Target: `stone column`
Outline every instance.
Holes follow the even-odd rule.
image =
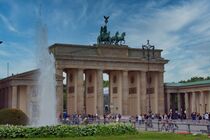
[[[123,71],[122,74],[122,88],[121,86],[122,90],[122,101],[123,115],[128,115],[128,71]]]
[[[110,94],[110,107],[111,113],[118,114],[123,114],[122,98],[123,90],[122,85],[123,87],[123,78],[122,78],[123,76],[122,71],[110,71],[109,74],[109,82],[110,82],[109,86],[110,90],[109,88]]]
[[[158,113],[164,114],[165,112],[165,106],[164,101],[165,103],[164,94],[164,82],[163,77],[164,79],[164,73],[162,72],[158,72],[158,87],[159,85],[158,90],[158,105],[157,103],[158,109]]]
[[[17,108],[17,98],[18,100],[17,93],[17,86],[12,86],[12,108]]]
[[[204,109],[205,105],[204,92],[199,92],[200,94],[199,98],[200,97],[199,103],[200,109],[200,113],[201,115],[205,113],[205,109],[204,111],[205,107]]]
[[[137,89],[137,114],[140,115],[141,111],[141,101],[140,103],[141,99],[141,94],[140,96],[141,90],[140,92],[141,88],[140,86],[142,85],[140,85],[141,81],[140,77],[141,79],[140,74],[140,72],[136,72],[136,75],[137,79],[136,77],[137,81],[137,85],[136,83]]]
[[[83,75],[83,69],[78,69],[77,76],[77,94],[76,92],[77,96],[77,112],[80,114],[84,113],[84,87],[83,82],[84,84]]]
[[[206,101],[207,105],[207,112],[210,112],[210,101],[209,103],[210,99],[210,91],[208,91],[207,96],[207,103]]]
[[[103,91],[103,71],[101,70],[97,70],[97,114],[99,115],[103,115],[104,107],[104,99],[103,96],[104,98]]]
[[[190,112],[189,107],[189,102],[188,93],[187,92],[183,94],[185,94],[185,98],[184,96],[185,100],[185,109],[187,117],[189,117]]]
[[[151,77],[154,77],[154,92],[155,93],[151,94],[150,95],[151,100],[150,98],[151,102],[151,108],[152,112],[156,114],[157,112],[158,114],[158,97],[159,99],[158,94],[159,91],[158,90],[159,86],[158,83],[159,85],[158,80],[158,74],[155,72],[151,74],[154,75]],[[155,99],[152,98],[153,96],[154,98]]]
[[[69,85],[70,81],[69,78],[70,80],[69,75],[69,70],[66,70],[66,109],[68,114],[72,114],[71,113],[70,109],[71,111],[70,104],[70,98],[69,96],[70,92],[69,94],[70,89],[69,91]]]
[[[31,89],[31,85],[27,85],[26,90],[26,96],[27,102],[26,100],[27,105],[29,105],[31,101],[31,93],[32,95]],[[30,115],[30,107],[28,106],[26,106],[26,113],[29,117]]]
[[[192,94],[191,105],[191,110],[192,112],[196,112],[196,108],[195,105],[196,105],[195,92],[190,93]]]
[[[109,107],[111,114],[114,112],[113,105],[113,81],[112,76],[113,78],[112,72],[107,73],[109,74],[109,99],[110,109]]]
[[[97,95],[98,87],[97,89],[98,84],[97,81],[98,83],[97,78],[98,75],[96,74],[98,74],[96,70],[93,71],[94,83],[94,114],[93,112],[94,115],[98,113],[97,112],[98,107],[97,104],[98,106],[97,102],[98,98],[97,100],[98,95],[97,97],[98,93]]]
[[[160,97],[159,97],[158,93],[159,95],[159,73],[154,73],[154,77],[153,75],[154,79],[154,98],[153,102],[151,98],[151,106],[154,107],[154,110],[152,107],[152,111],[153,109],[154,111],[155,112],[151,111],[156,114],[158,113],[158,108],[162,106],[158,105],[158,101]],[[153,94],[149,95],[152,96],[152,95]],[[152,105],[153,103],[153,106]]]
[[[56,77],[57,84],[56,87],[56,97],[57,101],[56,99],[57,102],[56,107],[57,105],[56,110],[57,117],[58,119],[61,113],[62,115],[63,111],[63,70],[58,68],[56,70],[56,75],[59,77]]]
[[[78,71],[75,69],[68,69],[67,71],[66,69],[66,74],[67,78],[66,76],[67,81],[66,85],[67,91],[67,112],[70,114],[77,113],[77,77]]]
[[[89,114],[96,114],[97,112],[97,108],[96,110],[97,104],[97,77],[96,70],[88,70],[85,72],[86,82],[86,100],[85,98],[86,104],[86,113]]]
[[[182,111],[181,110],[181,93],[177,93],[177,98],[178,102],[177,100],[178,104],[178,112]]]
[[[140,80],[141,84],[141,112],[142,114],[147,113],[148,113],[148,109],[147,111],[148,106],[146,105],[148,105],[147,102],[147,97],[146,90],[147,86],[146,73],[145,71],[141,71],[141,82]]]
[[[171,108],[170,109],[170,104],[171,94],[170,93],[166,93],[167,95],[167,110],[168,114],[169,112]]]

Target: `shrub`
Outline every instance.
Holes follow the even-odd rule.
[[[4,109],[0,110],[0,124],[4,124],[17,125],[25,125],[27,124],[29,119],[28,118],[26,114],[22,111],[17,109]]]
[[[54,126],[34,127],[14,126],[4,125],[6,126],[0,126],[0,138],[26,138],[46,137],[69,137],[88,136],[99,136],[118,135],[129,134],[133,134],[137,133],[137,130],[129,124],[111,124],[107,125],[82,125],[78,126],[60,125]]]

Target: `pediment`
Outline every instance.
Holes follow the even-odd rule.
[[[14,75],[13,74],[12,79],[22,79],[20,80],[25,79],[32,79],[32,80],[36,78],[38,76],[39,72],[39,71],[37,68],[36,70],[28,71],[20,74]]]

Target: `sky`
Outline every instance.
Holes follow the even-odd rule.
[[[40,8],[41,10],[41,20],[46,24],[48,33],[48,44],[49,46],[55,43],[80,44],[90,45],[94,44],[99,33],[100,26],[104,24],[103,15],[110,15],[108,29],[113,36],[116,31],[122,32],[126,32],[125,44],[134,48],[141,48],[149,38],[151,44],[157,48],[163,50],[162,57],[169,60],[169,63],[165,65],[164,82],[176,82],[182,80],[186,80],[194,76],[210,76],[210,0],[132,0],[35,0],[0,0],[0,40],[4,42],[0,46],[0,78],[5,78],[7,75],[7,66],[9,63],[9,75],[25,72],[37,68],[36,61],[36,34],[37,28],[40,18]]]

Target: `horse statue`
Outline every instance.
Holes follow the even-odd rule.
[[[125,39],[126,33],[124,31],[118,38],[118,43],[119,41],[121,46],[122,43],[123,41],[123,45],[125,43]]]
[[[124,45],[125,41],[124,39],[126,34],[124,31],[119,37],[119,33],[118,30],[115,34],[115,36],[111,37],[111,44],[112,44],[118,45],[119,41],[121,46],[122,43],[122,41]]]
[[[110,37],[110,32],[107,32],[107,26],[105,25],[104,27],[102,26],[101,25],[100,34],[97,38],[97,43],[99,44],[106,43],[104,44],[109,43],[110,43],[111,38]]]
[[[123,42],[124,45],[125,41],[124,37],[126,36],[125,32],[124,32],[120,35],[118,31],[116,32],[114,36],[110,37],[110,32],[107,31],[107,25],[109,17],[110,16],[104,16],[105,24],[104,26],[101,26],[100,31],[100,33],[97,38],[97,44],[113,44],[118,45],[119,42],[121,46],[122,42]]]
[[[119,32],[117,31],[114,36],[111,37],[111,44],[115,44],[115,45],[119,42],[117,42],[119,34]]]

